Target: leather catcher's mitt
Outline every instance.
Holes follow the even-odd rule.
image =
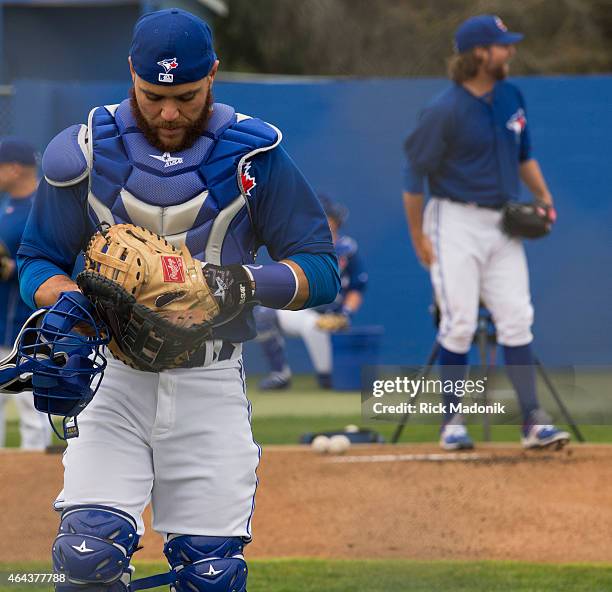
[[[325,313],[320,315],[316,322],[317,327],[322,330],[332,332],[339,331],[348,327],[349,323],[349,319],[346,314],[338,313]]]
[[[126,224],[118,224],[98,232],[91,238],[85,256],[85,270],[76,278],[79,287],[92,303],[98,314],[108,326],[112,337],[109,347],[115,357],[137,369],[154,372],[184,366],[211,334],[212,319],[219,313],[219,306],[203,277],[201,262],[193,258],[186,247],[176,248],[161,237],[144,228]]]
[[[549,233],[556,218],[555,210],[550,206],[538,202],[530,203],[509,202],[503,208],[501,224],[504,232],[511,237],[534,239],[541,238]]]

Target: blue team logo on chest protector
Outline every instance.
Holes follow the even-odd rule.
[[[255,238],[249,219],[248,201],[255,184],[247,161],[254,155],[276,147],[282,138],[279,130],[269,124],[236,113],[232,107],[216,103],[207,129],[191,148],[177,153],[161,153],[148,143],[136,124],[131,112],[129,101],[125,100],[121,104],[95,108],[90,114],[88,123],[90,180],[88,202],[95,223],[131,223],[145,227],[175,244],[185,243],[195,257],[215,264],[252,263]],[[234,240],[225,240],[231,235]]]

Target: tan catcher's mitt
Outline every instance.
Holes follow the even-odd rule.
[[[96,233],[90,241],[85,256],[85,269],[77,278],[78,287],[92,303],[101,319],[107,324],[112,337],[109,347],[116,358],[137,369],[154,372],[189,365],[190,358],[211,335],[212,320],[219,314],[219,306],[203,276],[202,263],[193,258],[186,247],[176,248],[161,237],[146,229],[129,224],[118,224]]]

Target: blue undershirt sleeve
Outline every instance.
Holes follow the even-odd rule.
[[[22,242],[16,257],[19,272],[21,296],[28,305],[35,309],[34,295],[42,283],[53,276],[61,274],[70,276],[76,259],[85,241],[89,235],[88,221],[85,213],[87,190],[87,180],[74,186],[60,188],[50,185],[44,178],[40,184],[23,234]]]
[[[297,263],[304,272],[309,284],[309,297],[302,308],[309,308],[333,302],[340,289],[340,281],[337,258],[335,254],[324,254],[298,253],[287,258]]]
[[[63,274],[65,272],[49,261],[43,259],[22,257],[18,255],[18,263],[20,271],[20,290],[22,298],[32,309],[39,308],[34,301],[34,296],[39,287],[47,280],[51,277]]]

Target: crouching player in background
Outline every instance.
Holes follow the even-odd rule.
[[[319,196],[327,217],[339,262],[341,277],[341,291],[333,303],[316,308],[296,311],[272,309],[260,306],[254,309],[258,335],[257,339],[260,343],[271,371],[261,382],[259,386],[260,390],[281,390],[290,387],[292,374],[287,360],[284,336],[300,337],[304,341],[317,376],[319,387],[331,389],[332,351],[330,333],[348,327],[352,317],[361,307],[368,276],[358,252],[357,242],[349,236],[338,234],[348,215],[348,209],[324,196]]]

